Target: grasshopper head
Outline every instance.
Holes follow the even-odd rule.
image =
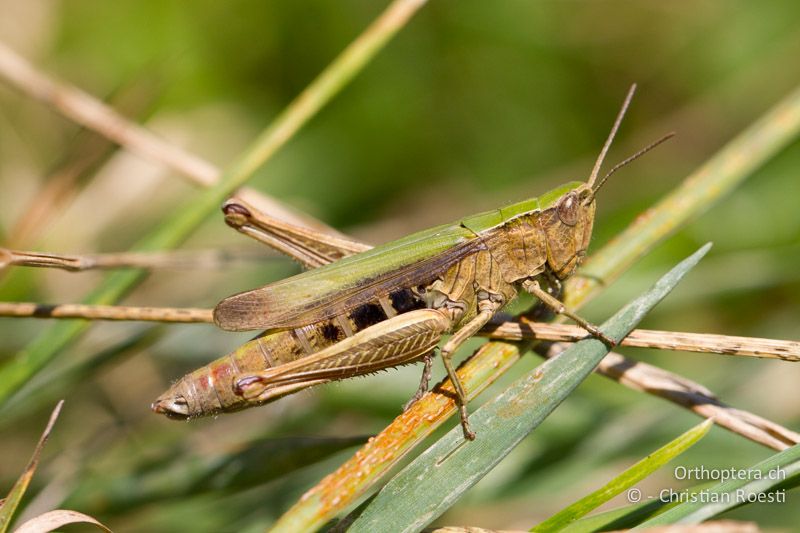
[[[586,184],[580,184],[559,198],[552,208],[543,213],[542,228],[545,234],[547,246],[547,267],[560,279],[565,279],[572,274],[585,256],[591,237],[595,212],[595,203],[592,189]]]

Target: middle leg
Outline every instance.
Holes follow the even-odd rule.
[[[494,315],[503,304],[488,299],[479,302],[479,313],[454,334],[441,349],[441,355],[444,366],[456,392],[461,423],[465,439],[475,440],[475,434],[470,428],[468,420],[468,412],[467,408],[468,398],[463,386],[452,364],[452,357],[461,344],[478,332]]]
[[[429,353],[423,356],[424,367],[419,386],[417,391],[408,402],[403,405],[403,412],[406,411],[428,391],[432,367],[432,353]]]

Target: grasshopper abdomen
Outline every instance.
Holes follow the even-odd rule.
[[[241,376],[261,372],[293,362],[331,346],[367,328],[394,316],[426,307],[422,299],[409,289],[398,289],[376,302],[364,304],[346,314],[305,326],[282,331],[262,334],[228,354],[186,375],[176,382],[152,404],[155,411],[177,419],[202,417],[224,412],[231,412],[276,399],[297,390],[328,381],[324,380],[274,391],[274,395],[267,400],[255,401],[243,397],[236,388],[236,382]]]

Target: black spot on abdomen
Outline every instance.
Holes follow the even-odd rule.
[[[407,289],[403,289],[390,293],[389,297],[393,307],[398,313],[404,313],[412,310],[424,308],[425,307],[424,302],[420,299],[415,297],[411,291]]]
[[[342,330],[338,326],[331,322],[326,322],[321,328],[321,332],[324,338],[328,341],[333,342],[337,341],[344,336]]]
[[[387,316],[380,305],[369,303],[360,306],[352,311],[350,318],[358,329],[361,330],[378,323],[387,319]]]

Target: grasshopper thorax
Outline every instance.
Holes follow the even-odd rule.
[[[573,273],[585,255],[591,237],[595,208],[595,202],[588,184],[581,182],[571,182],[548,192],[540,197],[509,205],[503,208],[464,219],[461,224],[481,236],[501,270],[503,279],[508,283],[516,283],[533,278],[545,272],[553,277],[564,279]]]

